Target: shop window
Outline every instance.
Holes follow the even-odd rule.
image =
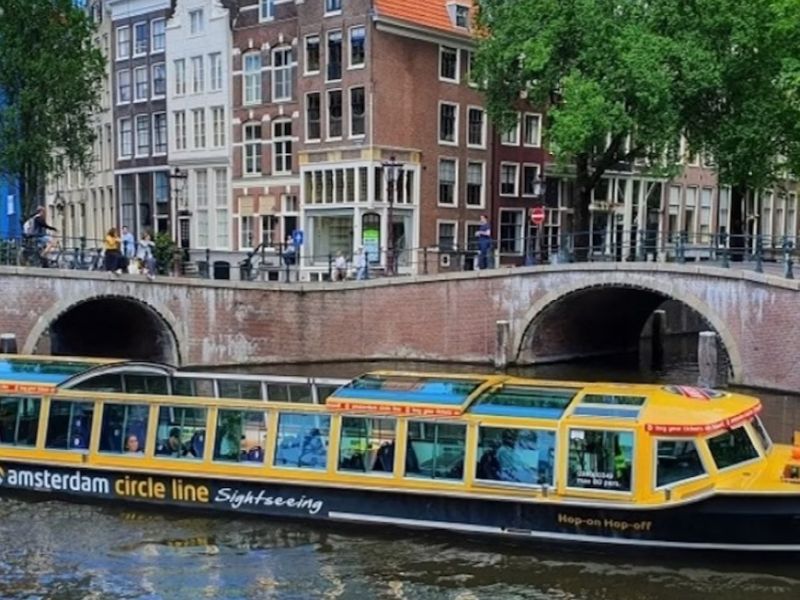
[[[629,431],[612,431],[577,429],[571,429],[569,436],[569,457],[567,486],[575,488],[627,492],[631,491],[633,444],[633,433]]]
[[[705,474],[705,470],[694,440],[658,440],[657,445],[656,487],[661,487],[698,477]]]
[[[281,413],[278,420],[277,443],[274,465],[322,470],[326,469],[330,426],[330,416],[319,414]]]
[[[46,447],[56,449],[69,449],[84,450],[89,448],[94,407],[94,402],[52,400],[50,407],[46,440]]]
[[[0,401],[0,444],[20,446],[35,446],[36,442],[40,410],[40,399],[23,397],[2,397]]]
[[[159,417],[157,433],[156,455],[163,457],[197,459],[202,459],[204,454],[206,435],[206,409],[200,407],[162,406],[159,411]]]
[[[147,432],[149,409],[146,405],[104,404],[99,448],[100,452],[139,454],[144,452]]]
[[[708,445],[716,465],[718,469],[724,469],[757,458],[758,454],[747,432],[743,426],[731,431],[727,431],[709,439]]]
[[[555,450],[556,435],[555,431],[488,427],[480,427],[475,475],[476,479],[534,485],[554,485]]]
[[[371,473],[391,473],[393,469],[395,442],[396,421],[392,419],[349,417],[343,417],[342,422],[338,466],[338,470]]]
[[[412,421],[408,425],[408,440],[405,476],[450,480],[463,480],[466,431],[466,425]]]
[[[214,460],[263,464],[266,433],[265,412],[258,411],[219,410],[217,419],[216,438],[214,454]]]

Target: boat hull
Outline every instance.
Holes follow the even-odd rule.
[[[658,509],[636,508],[617,509],[590,504],[545,500],[535,502],[409,492],[395,489],[370,490],[277,482],[257,482],[112,471],[86,468],[65,468],[4,461],[0,463],[0,491],[40,492],[76,500],[126,502],[282,518],[298,518],[455,531],[469,536],[480,535],[565,545],[605,545],[638,549],[800,553],[800,494],[779,496],[763,495],[714,495],[692,503]]]

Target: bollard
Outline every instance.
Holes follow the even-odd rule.
[[[12,333],[2,333],[0,336],[0,354],[17,354],[18,351],[16,335]]]
[[[496,322],[496,345],[494,359],[494,366],[498,369],[505,369],[508,363],[508,352],[510,337],[510,321],[500,320]]]
[[[704,331],[699,333],[698,348],[698,365],[699,369],[698,382],[698,386],[713,388],[719,385],[719,362],[717,338],[716,332]]]

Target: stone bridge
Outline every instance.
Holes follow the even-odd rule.
[[[771,275],[717,267],[655,263],[598,263],[543,266],[346,283],[274,284],[163,278],[152,283],[135,276],[88,272],[40,270],[0,267],[0,332],[16,333],[21,352],[113,356],[159,360],[180,365],[328,361],[333,360],[404,359],[490,363],[497,349],[497,320],[510,322],[509,357],[518,365],[635,349],[647,319],[658,306],[671,298],[693,309],[718,335],[730,361],[732,382],[788,390],[800,390],[800,293],[800,282]]]

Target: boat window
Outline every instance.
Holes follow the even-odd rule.
[[[266,434],[266,414],[261,411],[218,410],[216,436],[214,460],[222,461],[256,463],[263,463]]]
[[[239,380],[226,380],[222,379],[218,381],[219,397],[224,398],[255,400],[262,400],[261,384],[257,381]]]
[[[621,405],[624,406],[643,406],[647,398],[640,396],[633,396],[606,394],[587,394],[581,399],[581,404]]]
[[[163,406],[159,410],[159,417],[156,438],[156,455],[164,457],[198,459],[203,459],[206,435],[206,409],[198,407],[185,407]]]
[[[760,417],[756,416],[751,423],[762,445],[762,448],[765,454],[772,448],[772,441]]]
[[[740,426],[739,428],[724,432],[709,439],[708,444],[716,465],[718,469],[723,469],[757,458],[758,454],[745,428]]]
[[[144,405],[112,404],[106,403],[103,408],[103,416],[99,448],[100,452],[140,454],[144,452],[147,433],[147,427],[149,412],[149,407]]]
[[[317,394],[319,403],[324,404],[327,398],[333,394],[337,390],[339,386],[329,385],[317,384]]]
[[[573,414],[577,416],[586,416],[629,419],[637,419],[643,406],[647,399],[646,397],[608,394],[586,394],[581,400]]]
[[[286,466],[313,469],[326,469],[330,424],[330,415],[294,413],[280,413],[278,422],[277,445],[274,464],[278,466]]]
[[[209,379],[197,379],[189,377],[174,377],[172,380],[172,391],[173,395],[200,397],[215,397],[216,394],[214,388],[213,380]]]
[[[123,392],[122,376],[118,373],[112,373],[95,376],[88,379],[75,385],[73,389],[87,391],[110,392]]]
[[[339,470],[371,473],[378,472],[393,473],[395,442],[396,419],[386,418],[343,417],[342,419],[338,466]]]
[[[167,380],[167,376],[159,375],[125,374],[124,377],[125,393],[131,393],[165,395],[169,394]]]
[[[313,399],[310,385],[306,384],[297,384],[269,383],[267,386],[267,397],[269,401],[280,402],[312,403]]]
[[[382,375],[370,374],[359,378],[336,390],[333,397],[352,399],[367,399],[375,401],[419,402],[442,405],[462,405],[468,397],[483,381],[478,379],[453,379],[442,377],[434,377],[411,375]]]
[[[50,407],[46,440],[46,447],[56,449],[88,449],[91,434],[94,403],[77,401],[53,400]]]
[[[24,397],[1,397],[0,402],[0,444],[23,446],[35,446],[40,412],[40,399]]]
[[[500,386],[487,391],[478,398],[470,412],[477,414],[485,414],[505,416],[516,416],[520,417],[557,419],[561,417],[566,408],[575,396],[579,390],[558,388],[514,386]]]
[[[478,451],[476,455],[476,462],[475,478],[483,480],[508,482],[534,485],[554,485],[555,447],[556,432],[547,430],[518,429],[481,426],[479,430]]]
[[[633,446],[633,431],[612,431],[581,429],[570,429],[569,438],[569,456],[567,486],[575,488],[592,489],[627,492],[631,490]]]
[[[656,488],[697,477],[706,473],[694,440],[658,440],[657,446]]]
[[[463,478],[466,431],[466,426],[459,424],[410,421],[408,425],[408,440],[405,475],[409,476],[439,479],[461,480]]]

